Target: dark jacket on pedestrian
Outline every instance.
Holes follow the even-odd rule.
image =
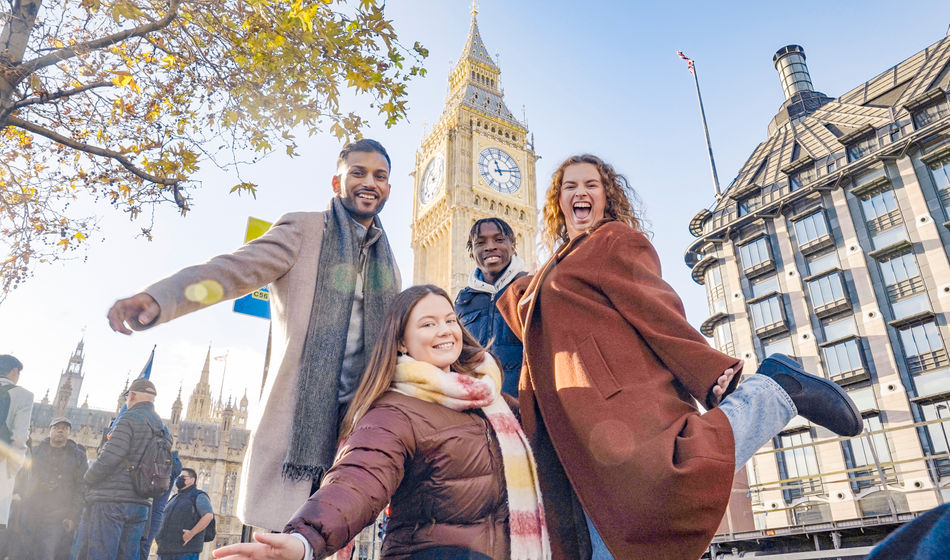
[[[302,506],[283,530],[302,534],[314,548],[314,558],[321,558],[341,548],[375,518],[389,502],[392,506],[380,557],[387,559],[404,559],[417,552],[437,546],[461,547],[498,559],[509,558],[507,495],[499,445],[489,422],[479,410],[459,412],[438,404],[390,391],[381,396],[358,422],[333,466],[326,475],[323,487]]]
[[[509,266],[494,285],[485,282],[480,270],[476,269],[470,277],[468,286],[461,290],[455,300],[455,310],[463,326],[472,334],[474,338],[501,362],[503,373],[502,391],[514,397],[518,397],[518,386],[523,356],[523,347],[521,341],[513,332],[496,306],[496,302],[503,294],[511,282],[526,275],[523,262],[517,256],[513,256]]]
[[[147,505],[151,502],[150,498],[141,497],[135,490],[129,467],[137,466],[154,431],[162,430],[167,431],[161,419],[155,412],[153,402],[138,402],[118,416],[112,429],[100,450],[98,458],[90,466],[84,477],[89,487],[86,497],[86,502],[110,502],[133,503]]]
[[[23,503],[22,521],[28,525],[45,521],[55,523],[59,523],[68,519],[77,523],[83,507],[82,492],[83,478],[87,470],[88,464],[85,448],[70,439],[60,448],[53,447],[48,437],[33,447],[32,462],[27,475]]]
[[[192,529],[198,522],[202,516],[197,507],[197,498],[202,494],[207,495],[193,484],[191,486],[176,493],[165,506],[163,523],[156,539],[159,555],[173,557],[177,555],[201,553],[204,543],[204,535],[208,528],[193,537],[187,544],[182,544],[182,531]]]

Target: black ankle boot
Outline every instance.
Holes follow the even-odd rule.
[[[842,436],[852,437],[861,433],[863,429],[862,417],[854,403],[842,388],[832,381],[806,373],[795,360],[783,354],[772,354],[763,361],[757,372],[773,379],[788,393],[798,410],[799,415]]]

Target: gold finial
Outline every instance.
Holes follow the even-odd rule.
[[[478,12],[478,5],[477,0],[472,0],[471,8],[471,12],[473,19],[475,18]]]

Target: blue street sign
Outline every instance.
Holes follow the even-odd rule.
[[[268,288],[266,286],[234,301],[234,312],[241,313],[266,319],[270,319],[269,296]]]

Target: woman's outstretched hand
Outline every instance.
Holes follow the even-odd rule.
[[[734,376],[737,370],[741,369],[742,365],[742,361],[740,361],[738,368],[730,368],[726,369],[713,386],[712,389],[712,397],[709,404],[718,405]]]
[[[258,543],[244,543],[225,546],[213,551],[212,556],[217,559],[242,560],[302,560],[306,550],[304,544],[297,538],[289,534],[269,533],[255,533],[254,538]]]

